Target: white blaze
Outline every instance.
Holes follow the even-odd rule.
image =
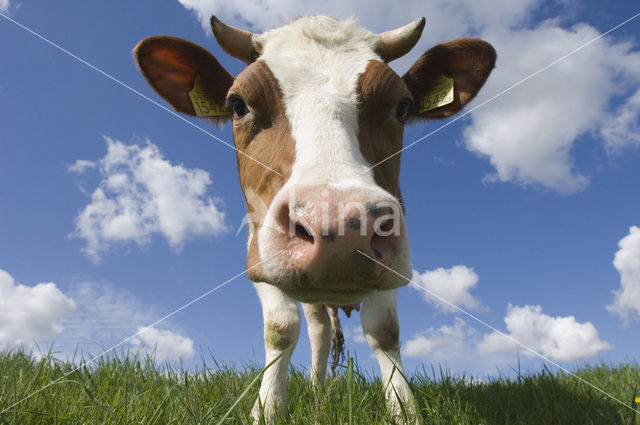
[[[382,61],[374,51],[378,39],[375,34],[355,26],[353,20],[341,21],[325,16],[313,16],[299,19],[289,25],[266,32],[257,39],[263,51],[260,59],[264,60],[278,81],[283,94],[287,117],[291,125],[293,137],[296,141],[296,158],[288,186],[294,184],[303,186],[334,184],[344,187],[375,186],[372,171],[365,172],[369,165],[360,152],[358,140],[358,98],[356,93],[358,78],[366,69],[369,62],[373,60]]]

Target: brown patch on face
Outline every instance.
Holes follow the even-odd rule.
[[[403,100],[411,102],[412,98],[410,93],[398,75],[385,64],[377,61],[370,61],[366,70],[359,78],[357,89],[360,102],[359,125],[359,141],[361,153],[370,164],[374,165],[401,150],[403,137],[404,123],[397,118],[396,111],[399,103]],[[402,203],[399,183],[400,153],[373,168],[374,178],[378,185],[389,192]]]
[[[242,98],[250,111],[242,117],[234,116],[233,125],[234,140],[238,152],[237,156],[240,184],[244,193],[249,215],[255,226],[255,234],[259,231],[267,211],[274,197],[289,178],[295,157],[295,142],[292,137],[289,123],[286,117],[281,91],[276,79],[263,61],[257,61],[246,68],[236,79],[229,92],[227,99],[231,101],[235,98]],[[248,276],[253,281],[263,281],[261,265],[256,266],[261,260],[258,248],[258,240],[257,236],[252,239],[249,249],[247,262]],[[279,173],[279,175],[261,165],[248,157],[254,158]]]

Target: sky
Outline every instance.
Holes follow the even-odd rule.
[[[466,36],[480,37],[492,43],[499,55],[496,68],[478,96],[458,118],[418,123],[405,129],[405,150],[402,155],[401,185],[407,213],[414,283],[429,292],[408,286],[397,290],[403,361],[407,372],[444,366],[453,374],[486,377],[512,373],[517,367],[534,372],[551,361],[571,370],[586,364],[638,361],[640,348],[640,166],[640,16],[603,35],[640,12],[636,2],[509,0],[429,1],[407,0],[400,9],[390,2],[329,0],[320,4],[290,0],[229,2],[214,0],[113,2],[0,0],[0,191],[0,349],[25,349],[37,356],[50,350],[60,359],[96,355],[115,345],[114,351],[153,353],[158,362],[180,362],[188,368],[215,361],[231,365],[260,364],[264,356],[261,306],[250,282],[243,274],[246,257],[245,207],[237,176],[230,126],[213,127],[207,122],[170,113],[136,69],[130,50],[144,37],[160,34],[179,36],[207,47],[233,76],[241,72],[244,64],[224,54],[211,36],[208,23],[211,13],[230,24],[259,33],[299,16],[321,13],[343,18],[355,16],[362,27],[380,33],[426,16],[427,24],[421,40],[408,55],[390,64],[401,76],[428,48],[443,41]],[[357,312],[349,320],[342,316],[347,349],[365,372],[379,373],[363,337]],[[292,363],[307,368],[311,354],[304,326]],[[18,23],[76,56],[72,57],[17,24]],[[513,341],[524,344],[547,360],[533,354]]]

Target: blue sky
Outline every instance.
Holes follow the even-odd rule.
[[[153,100],[163,103],[147,85],[135,66],[130,51],[144,37],[163,33],[186,38],[207,47],[234,76],[242,70],[242,63],[223,54],[205,26],[212,12],[228,23],[259,32],[306,13],[325,13],[344,18],[355,15],[361,26],[380,33],[425,15],[428,24],[416,49],[392,65],[400,75],[432,44],[463,36],[481,36],[498,50],[498,66],[472,107],[477,109],[403,152],[402,185],[406,206],[415,282],[435,292],[492,326],[570,369],[585,362],[638,360],[640,304],[640,228],[640,118],[640,17],[632,21],[480,107],[482,103],[640,12],[634,2],[566,1],[410,1],[399,11],[382,2],[325,2],[323,7],[291,1],[229,3],[220,1],[63,2],[1,0],[0,11]],[[0,347],[47,350],[51,343],[60,358],[78,350],[96,355],[245,270],[246,229],[239,229],[245,214],[233,150],[0,16],[0,215]],[[156,357],[195,366],[202,358],[237,364],[263,361],[262,318],[257,296],[243,275],[118,348],[146,351],[156,347]],[[405,366],[409,373],[422,365],[445,363],[453,372],[486,376],[517,367],[518,348],[468,316],[447,308],[415,288],[403,287],[397,292]],[[360,331],[358,314],[344,322],[349,352],[356,354],[363,369],[377,371]],[[438,129],[444,122],[426,122],[405,129],[405,146]],[[310,353],[304,328],[292,362],[308,366]],[[213,128],[207,122],[188,119],[230,144],[231,127]],[[523,368],[538,369],[542,361],[519,350]],[[175,208],[163,208],[163,199],[171,199]]]

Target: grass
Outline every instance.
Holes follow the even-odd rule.
[[[248,415],[258,391],[257,377],[262,369],[250,366],[231,368],[218,365],[213,370],[203,365],[195,372],[156,364],[150,358],[124,355],[100,359],[92,365],[75,370],[76,365],[57,361],[50,356],[38,361],[21,352],[0,352],[0,410],[8,409],[0,415],[0,424],[101,424],[250,424]],[[410,380],[424,424],[523,424],[640,425],[640,415],[563,373],[552,373],[544,367],[540,372],[514,378],[498,377],[488,381],[452,377],[444,370],[424,369],[415,373]],[[388,424],[391,420],[385,409],[383,387],[378,379],[364,376],[350,361],[338,376],[331,378],[315,394],[303,369],[291,368],[288,381],[288,417],[281,424]],[[576,372],[579,376],[637,409],[634,401],[640,393],[640,366],[636,363],[614,366],[603,364],[585,367]],[[13,407],[8,407],[59,378],[59,381]]]

